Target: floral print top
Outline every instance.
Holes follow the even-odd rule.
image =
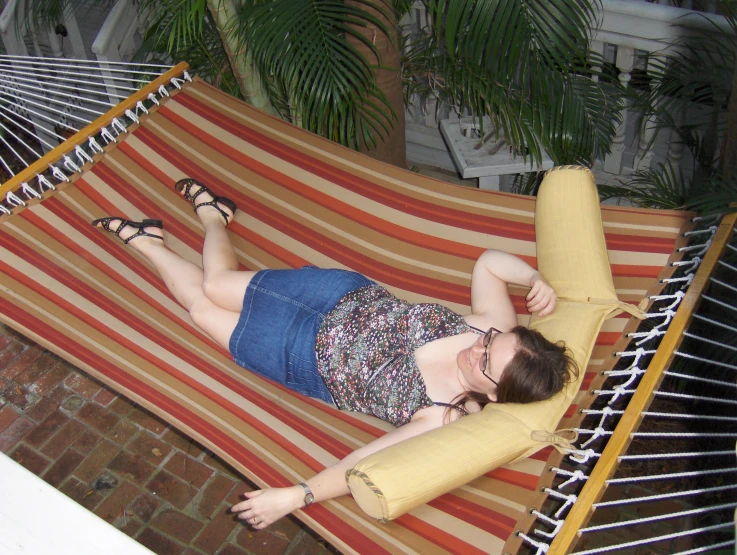
[[[434,404],[427,394],[425,383],[415,361],[414,351],[426,343],[444,337],[471,331],[464,318],[444,306],[436,304],[412,304],[397,298],[381,286],[373,284],[348,293],[326,316],[317,335],[315,349],[319,372],[339,408],[371,414],[396,426],[407,424],[416,411]]]

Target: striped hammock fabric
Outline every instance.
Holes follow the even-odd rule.
[[[199,263],[203,232],[189,204],[173,191],[173,183],[184,177],[196,177],[237,202],[240,210],[229,229],[243,269],[299,267],[303,265],[352,268],[412,302],[440,302],[461,313],[469,311],[471,271],[476,257],[488,247],[507,251],[535,264],[534,198],[454,186],[376,162],[257,111],[196,79],[168,97],[122,140],[98,156],[82,175],[0,220],[0,320],[164,418],[207,447],[259,485],[284,486],[300,482],[385,432],[389,426],[369,417],[339,411],[286,390],[235,365],[228,354],[194,326],[151,267],[116,238],[90,226],[90,220],[107,215],[164,219],[167,245],[186,258]],[[300,518],[344,553],[500,553],[536,495],[550,448],[525,461],[495,471],[385,525],[366,517],[348,496],[297,512]],[[604,228],[615,284],[622,300],[635,303],[657,288],[657,278],[663,275],[686,217],[683,213],[603,207]],[[628,318],[618,317],[604,323],[582,389],[583,393],[621,335]],[[523,289],[511,290],[521,323],[527,322]]]

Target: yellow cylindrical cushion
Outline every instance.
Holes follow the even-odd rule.
[[[544,433],[553,431],[579,388],[587,362],[602,323],[618,307],[604,241],[598,197],[591,172],[587,169],[566,167],[553,170],[545,177],[538,196],[536,211],[537,256],[539,268],[559,294],[558,307],[553,314],[541,319],[533,317],[531,326],[553,341],[564,340],[580,369],[579,378],[556,397],[543,402],[523,405],[505,404],[489,404],[480,412],[383,450],[359,462],[347,475],[348,485],[359,506],[373,518],[391,520],[500,466],[531,454],[548,444]]]

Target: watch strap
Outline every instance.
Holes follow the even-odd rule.
[[[304,501],[304,505],[305,507],[309,506],[313,503],[314,499],[314,495],[310,487],[306,483],[302,482],[302,483],[297,484],[303,488],[305,494]]]

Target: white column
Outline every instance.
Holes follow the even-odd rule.
[[[634,170],[645,170],[649,169],[654,155],[653,146],[654,135],[657,130],[657,122],[653,116],[644,119],[641,126],[640,137],[637,154],[635,158],[634,165]],[[645,69],[647,75],[647,66]]]
[[[627,119],[627,107],[625,106],[622,113],[622,120],[618,127],[613,141],[611,153],[606,158],[604,162],[604,168],[606,172],[618,175],[621,173],[622,158],[625,148],[625,131]],[[631,73],[634,63],[634,48],[619,45],[617,49],[616,62],[616,66],[619,71],[619,80],[623,87],[627,88],[628,84],[631,79]]]

